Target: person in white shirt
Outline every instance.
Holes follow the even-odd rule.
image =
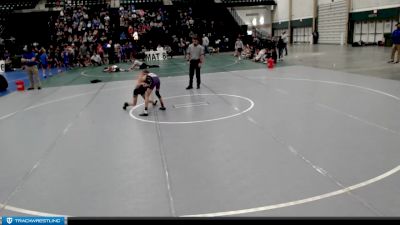
[[[238,37],[236,42],[235,45],[235,56],[237,56],[239,60],[241,60],[241,56],[243,49],[244,46],[243,43],[239,37]]]
[[[197,87],[197,89],[200,89],[201,80],[200,71],[201,67],[204,62],[204,47],[200,45],[199,44],[199,38],[195,36],[192,39],[193,43],[189,46],[187,51],[188,53],[188,57],[187,57],[190,64],[189,73],[189,85],[186,89],[188,90],[193,89],[193,80],[195,71],[196,71]]]
[[[209,52],[208,48],[209,44],[209,40],[207,36],[204,34],[202,40],[202,44],[205,50],[205,54],[207,54]]]
[[[102,65],[102,60],[99,54],[94,53],[91,58],[91,60],[92,64],[97,65]]]
[[[161,52],[165,50],[164,49],[160,44],[157,46],[157,51]]]
[[[284,47],[286,55],[285,53],[286,57],[288,54],[287,46],[289,41],[289,38],[287,33],[286,32],[285,30],[282,34],[281,39],[282,37],[285,46]]]
[[[266,49],[262,49],[258,52],[257,56],[253,59],[256,63],[257,62],[263,61],[267,52]]]

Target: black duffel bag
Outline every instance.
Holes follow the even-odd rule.
[[[0,91],[5,91],[8,87],[8,83],[4,76],[2,75],[0,75]]]

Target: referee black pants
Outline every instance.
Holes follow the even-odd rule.
[[[190,71],[189,75],[190,79],[189,83],[189,87],[193,87],[193,81],[194,73],[196,70],[196,74],[197,86],[199,87],[201,83],[200,72],[200,68],[199,66],[200,60],[191,60],[190,63]]]

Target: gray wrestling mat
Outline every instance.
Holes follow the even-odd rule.
[[[131,98],[133,80],[127,81],[47,88],[39,92],[16,93],[0,98],[0,209],[0,215],[40,215],[99,216],[398,216],[400,211],[400,113],[400,82],[327,70],[298,66],[280,68],[226,72],[204,75],[202,90],[185,91],[188,76],[161,78],[161,93],[165,98],[167,112],[149,107],[150,116],[145,118],[137,116],[143,111],[143,99],[136,108],[123,111],[122,104]]]

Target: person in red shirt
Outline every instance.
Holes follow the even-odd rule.
[[[104,51],[102,46],[99,42],[97,46],[97,47],[96,51],[97,49],[97,55],[98,53],[103,60],[104,57]]]

